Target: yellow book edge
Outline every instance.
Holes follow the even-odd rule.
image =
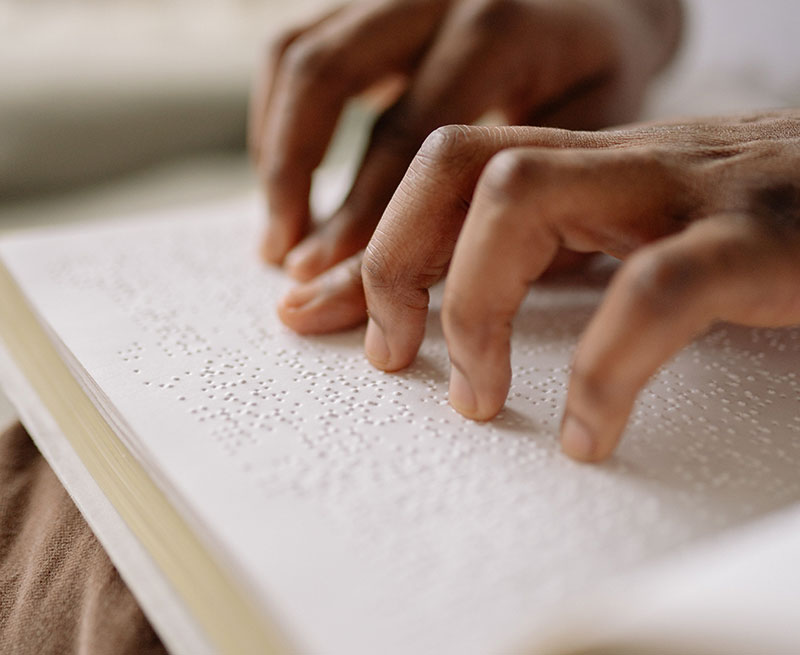
[[[139,540],[217,650],[226,654],[275,654],[293,652],[286,637],[276,625],[266,619],[256,605],[215,560],[136,459],[131,454],[83,390],[62,359],[8,269],[0,261],[0,335],[16,365],[29,382],[90,474],[134,535]]]

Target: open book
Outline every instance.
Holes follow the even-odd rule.
[[[212,207],[196,207],[124,222],[46,230],[5,238],[0,245],[0,327],[3,382],[29,430],[99,537],[166,644],[174,653],[456,653],[543,652],[681,652],[789,652],[800,648],[800,581],[795,558],[800,542],[800,329],[753,330],[721,325],[689,347],[655,377],[640,397],[624,441],[611,463],[593,467],[571,462],[560,453],[556,439],[572,348],[603,292],[604,271],[580,280],[534,286],[514,328],[513,381],[506,407],[495,420],[480,425],[461,418],[446,402],[448,357],[439,324],[435,291],[425,342],[413,366],[395,375],[376,371],[362,357],[362,331],[302,339],[278,323],[273,306],[290,282],[256,258],[263,211],[254,197]]]

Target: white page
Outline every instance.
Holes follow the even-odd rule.
[[[446,403],[447,357],[434,305],[421,353],[409,370],[393,375],[374,371],[361,356],[362,330],[310,340],[294,335],[275,318],[274,302],[290,285],[281,273],[262,265],[255,256],[263,218],[258,203],[249,199],[223,206],[198,208],[124,224],[49,232],[5,241],[0,253],[37,310],[87,372],[87,386],[103,389],[121,430],[175,502],[213,542],[213,548],[245,578],[306,650],[325,653],[496,652],[524,640],[553,605],[624,572],[800,500],[799,329],[751,331],[723,325],[685,351],[655,378],[642,395],[618,455],[606,466],[579,466],[560,454],[556,440],[571,350],[603,290],[600,282],[534,288],[515,326],[514,380],[506,410],[495,420],[482,426],[462,419]]]

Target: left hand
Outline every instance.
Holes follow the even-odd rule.
[[[288,32],[272,45],[252,100],[249,143],[270,206],[262,252],[267,261],[282,265],[296,280],[308,280],[365,247],[388,202],[427,134],[446,123],[472,123],[489,112],[499,113],[510,123],[593,129],[634,120],[650,80],[674,54],[681,29],[680,4],[675,0],[363,0],[352,2],[302,28]],[[353,186],[341,207],[313,230],[308,202],[312,175],[323,156],[347,99],[393,81],[400,96],[378,117]]]
[[[545,128],[452,126],[435,131],[424,144],[394,196],[370,242],[360,271],[356,257],[291,293],[278,308],[283,320],[300,332],[328,331],[353,324],[369,308],[365,353],[376,367],[392,372],[411,363],[423,338],[429,288],[448,271],[441,320],[451,357],[450,404],[467,417],[487,421],[503,407],[510,383],[509,343],[512,320],[531,283],[548,268],[561,247],[580,253],[603,252],[626,260],[581,339],[574,358],[562,432],[563,450],[577,459],[594,461],[609,457],[620,438],[638,392],[657,368],[717,319],[771,328],[800,322],[800,110],[757,116],[642,125],[606,132],[573,132]]]

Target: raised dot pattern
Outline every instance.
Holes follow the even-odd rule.
[[[800,329],[756,330],[721,324],[690,346],[654,377],[640,397],[618,455],[608,464],[591,468],[570,462],[560,454],[556,440],[574,344],[601,296],[606,275],[602,270],[586,279],[534,287],[514,326],[513,381],[506,407],[495,420],[481,425],[463,419],[448,406],[446,397],[448,362],[438,318],[438,292],[434,293],[426,339],[414,364],[391,376],[368,367],[361,352],[362,331],[307,339],[292,334],[277,321],[273,306],[288,284],[280,274],[260,264],[252,253],[259,218],[249,215],[148,225],[147,248],[130,249],[130,231],[79,239],[48,265],[51,282],[65,293],[101,298],[139,329],[137,340],[120,344],[108,355],[136,382],[144,408],[153,396],[175,400],[170,411],[189,417],[200,439],[212,439],[221,457],[233,458],[264,499],[286,498],[312,507],[326,528],[347,539],[354,562],[369,562],[379,574],[372,600],[375,611],[396,612],[398,630],[412,646],[422,623],[436,616],[444,635],[452,617],[479,616],[481,620],[457,628],[472,651],[489,645],[492,634],[522,624],[526,613],[604,577],[800,500]],[[402,596],[415,598],[414,608],[396,609]]]

